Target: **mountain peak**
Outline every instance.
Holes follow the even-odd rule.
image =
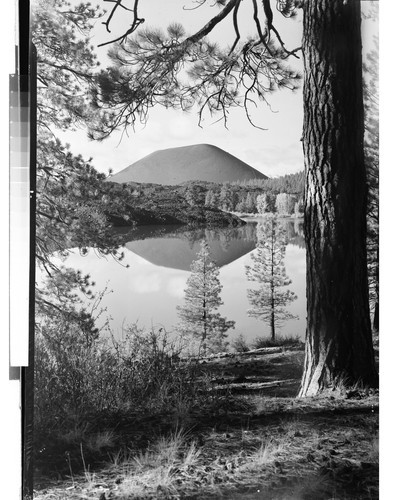
[[[144,183],[153,183],[167,185],[174,185],[191,181],[203,181],[219,183],[253,179],[267,179],[265,175],[231,154],[212,144],[194,144],[194,145],[158,150],[146,156],[109,178],[110,181],[121,183],[133,182]]]

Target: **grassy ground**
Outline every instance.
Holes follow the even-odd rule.
[[[326,499],[378,499],[378,393],[358,389],[341,390],[316,398],[295,399],[301,374],[303,350],[299,347],[273,348],[219,357],[215,356],[201,360],[203,383],[212,396],[205,407],[185,412],[183,403],[168,414],[141,416],[129,414],[103,420],[94,430],[77,428],[76,435],[64,436],[64,445],[53,449],[49,445],[38,455],[35,498],[40,500],[61,499],[124,499],[175,498],[210,499],[214,498],[241,499],[319,500]]]

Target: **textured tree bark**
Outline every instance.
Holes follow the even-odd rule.
[[[360,2],[351,0],[305,0],[303,4],[304,108],[303,146],[304,150],[306,183],[305,208],[305,236],[307,248],[307,322],[305,367],[299,396],[313,395],[343,379],[348,383],[362,382],[367,385],[376,386],[378,382],[372,343],[367,282],[366,251],[366,177],[363,148],[364,123],[363,112]]]

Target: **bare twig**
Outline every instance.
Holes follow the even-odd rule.
[[[102,23],[106,26],[107,31],[110,33],[111,31],[109,25],[118,7],[121,7],[133,13],[133,21],[130,28],[126,32],[120,36],[112,40],[99,44],[98,47],[104,46],[113,43],[120,41],[125,41],[127,37],[135,31],[139,26],[145,22],[145,19],[138,16],[138,6],[139,0],[135,0],[133,10],[129,9],[122,5],[122,0],[105,0],[115,3],[115,4],[111,12],[106,21]]]
[[[273,25],[271,25],[270,29],[274,32],[283,50],[286,54],[286,56],[290,56],[291,55],[299,59],[299,58],[296,53],[297,52],[303,49],[301,48],[303,47],[299,47],[291,51],[287,50],[283,41],[279,33]]]
[[[115,0],[114,2],[115,4],[109,15],[107,20],[101,24],[104,24],[108,32],[110,33],[109,25],[118,7],[120,7],[122,3],[122,0]],[[113,1],[111,0],[104,0],[107,1]]]
[[[233,14],[233,19],[234,29],[236,34],[236,38],[231,48],[230,53],[231,54],[234,50],[240,38],[240,35],[238,23],[238,14],[240,3],[241,2],[237,2],[237,4],[235,6]]]
[[[189,8],[184,5],[183,8],[183,10],[192,11],[190,10],[195,10],[199,8],[206,3],[207,0],[199,0],[194,3],[198,4],[194,7]]]

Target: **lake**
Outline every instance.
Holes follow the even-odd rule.
[[[236,228],[226,228],[187,230],[180,227],[164,226],[139,227],[132,234],[134,238],[125,244],[123,251],[125,255],[122,265],[110,257],[99,257],[91,251],[84,257],[74,250],[64,261],[64,265],[76,268],[88,273],[96,284],[96,290],[100,291],[107,287],[109,291],[103,298],[102,304],[107,310],[105,314],[110,317],[110,324],[116,337],[120,337],[125,327],[133,323],[145,328],[163,328],[171,333],[178,320],[175,308],[183,303],[184,291],[192,262],[196,257],[202,238],[208,242],[213,259],[220,268],[220,280],[223,287],[221,296],[224,303],[219,312],[228,319],[236,322],[235,329],[229,331],[229,341],[242,334],[250,344],[257,336],[270,336],[269,326],[258,319],[248,317],[247,312],[249,305],[246,289],[254,286],[246,280],[245,268],[250,262],[250,254],[255,251],[257,239],[257,224],[261,219],[247,219],[247,225]],[[285,260],[286,273],[293,282],[287,287],[297,295],[297,299],[286,308],[299,318],[287,321],[277,334],[304,338],[306,314],[305,279],[305,251],[302,220],[282,219],[281,223],[286,227],[288,239]]]

